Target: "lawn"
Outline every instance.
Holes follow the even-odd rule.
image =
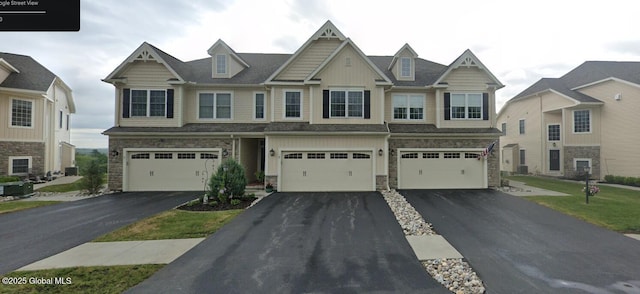
[[[81,185],[81,179],[78,180],[72,183],[46,186],[38,189],[35,191],[42,192],[50,192],[61,193],[82,190]]]
[[[0,214],[5,213],[13,212],[32,208],[60,203],[60,201],[8,201],[4,202],[0,202]]]
[[[511,176],[506,179],[524,182],[528,185],[541,188],[569,194],[571,196],[537,196],[523,197],[529,200],[573,216],[591,223],[616,231],[623,233],[640,233],[640,198],[640,191],[626,189],[599,185],[600,191],[596,196],[589,198],[589,204],[585,204],[585,195],[582,191],[584,184],[576,183],[541,177],[525,176]]]
[[[4,282],[0,287],[0,293],[121,293],[145,280],[165,265],[135,265],[100,267],[80,267],[48,270],[28,271],[19,271],[10,273],[2,277]],[[20,285],[10,284],[7,281],[20,282]],[[47,282],[51,281],[53,284],[42,284],[42,281]],[[12,277],[16,279],[3,279],[6,277]],[[39,280],[40,284],[34,284],[38,282]],[[66,282],[62,285],[60,282]],[[58,278],[56,285],[56,278]]]

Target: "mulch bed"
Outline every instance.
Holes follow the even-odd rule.
[[[250,206],[253,201],[257,199],[256,197],[246,197],[240,199],[241,203],[237,205],[233,205],[226,203],[220,203],[216,205],[198,203],[192,204],[188,203],[178,207],[177,209],[181,210],[192,211],[218,211],[238,209],[244,209]]]

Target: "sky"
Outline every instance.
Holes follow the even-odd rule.
[[[0,51],[31,56],[62,79],[72,88],[77,111],[72,117],[72,143],[79,148],[107,148],[109,139],[100,133],[114,125],[115,87],[101,81],[145,41],[184,61],[208,57],[206,50],[220,38],[238,53],[293,53],[329,19],[367,55],[394,55],[406,42],[424,59],[448,65],[467,49],[471,49],[487,68],[506,86],[496,93],[496,103],[499,110],[506,101],[543,77],[559,77],[587,60],[640,61],[640,19],[637,15],[640,2],[623,0],[593,1],[572,1],[454,0],[440,1],[396,0],[392,1],[362,0],[139,0],[131,1],[109,0],[81,0],[81,28],[79,32],[0,32]]]

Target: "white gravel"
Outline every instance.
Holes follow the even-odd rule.
[[[483,283],[467,262],[462,259],[435,259],[422,262],[427,272],[440,283],[452,292],[458,294],[480,294],[486,292]],[[426,222],[420,214],[408,203],[404,197],[395,190],[381,192],[402,228],[406,236],[417,236],[434,235],[437,233],[433,229],[431,224]]]

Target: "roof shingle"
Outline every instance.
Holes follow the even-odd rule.
[[[47,91],[56,77],[56,75],[29,56],[0,52],[0,58],[5,60],[19,71],[19,73],[12,72],[0,85],[0,87],[39,91]]]

